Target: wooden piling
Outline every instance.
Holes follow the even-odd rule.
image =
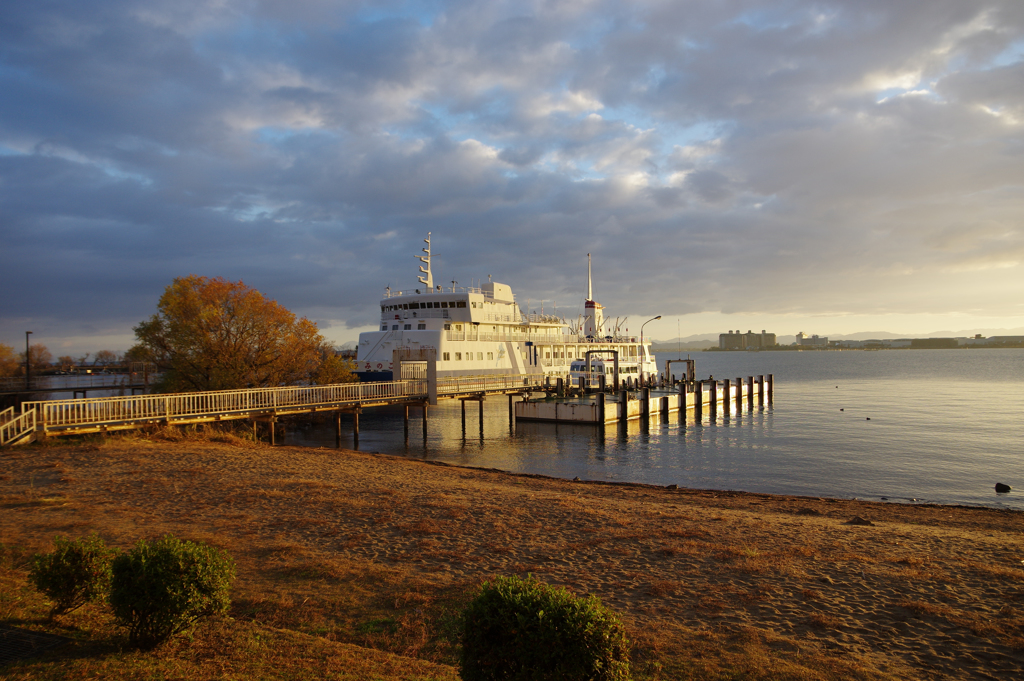
[[[771,405],[773,404],[773,374],[767,374],[768,385],[767,390],[768,394],[767,398],[768,400],[768,404]]]
[[[742,412],[742,407],[743,387],[742,378],[737,376],[735,385],[736,385],[735,403],[736,413],[739,416]]]
[[[619,393],[619,413],[618,411],[619,418],[622,423],[628,422],[628,390],[621,390]]]
[[[681,423],[685,423],[687,407],[687,392],[688,388],[685,380],[679,382],[679,418]]]
[[[336,448],[341,448],[341,410],[339,409],[335,415],[335,424],[336,444]]]
[[[597,405],[598,403],[598,413],[599,421],[602,425],[605,423],[606,407],[606,395],[603,391],[598,394]]]
[[[405,404],[404,409],[404,436],[406,441],[408,441],[409,433],[409,406]]]
[[[703,381],[698,380],[694,382],[694,400],[695,422],[699,424],[702,420],[703,416]]]
[[[758,385],[758,403],[759,407],[764,407],[764,375],[758,375],[757,381]]]
[[[712,421],[717,420],[718,392],[718,381],[713,379],[710,383],[710,399],[709,404],[710,408],[709,412],[709,416]]]
[[[748,410],[752,412],[754,407],[754,376],[747,376],[747,402]]]
[[[731,379],[724,379],[723,386],[724,391],[722,399],[723,412],[723,416],[727,418],[730,416],[731,406],[731,390],[732,384]]]
[[[353,412],[353,442],[354,448],[358,448],[359,438],[359,419],[360,411],[357,407]]]
[[[465,437],[466,431],[466,400],[463,398],[460,399],[461,411],[461,421],[463,437]]]

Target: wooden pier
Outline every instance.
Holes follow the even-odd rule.
[[[23,402],[20,414],[11,407],[0,413],[0,445],[20,444],[53,435],[86,434],[144,427],[148,425],[181,425],[238,420],[251,420],[255,429],[258,422],[270,423],[271,443],[274,437],[273,423],[281,416],[322,412],[337,412],[338,436],[340,442],[340,413],[353,413],[355,434],[358,438],[358,414],[366,408],[388,405],[405,405],[408,429],[408,406],[422,407],[425,422],[428,406],[440,399],[483,399],[486,395],[526,393],[555,390],[556,382],[543,374],[495,375],[448,377],[373,383],[354,383],[319,386],[270,388]]]
[[[607,424],[654,417],[667,418],[672,414],[684,415],[692,411],[696,420],[702,419],[706,410],[714,420],[720,411],[725,416],[741,413],[745,403],[748,410],[752,410],[756,404],[760,406],[771,405],[773,398],[773,374],[719,381],[684,381],[671,386],[650,387],[631,392],[625,390],[609,393],[601,392],[574,398],[553,397],[537,401],[524,401],[515,404],[515,420],[588,424]]]

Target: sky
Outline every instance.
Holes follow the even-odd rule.
[[[435,281],[472,286],[488,278],[511,285],[523,307],[577,317],[586,296],[587,252],[593,255],[594,297],[633,331],[656,314],[644,333],[656,339],[754,329],[785,335],[888,331],[902,335],[1024,328],[1024,4],[1018,0],[811,0],[381,2],[310,0],[34,0],[0,5],[0,343],[23,348],[25,330],[55,355],[126,349],[172,279],[193,274],[243,282],[317,324],[339,346],[376,327],[383,290],[415,288],[421,239],[432,232]]]

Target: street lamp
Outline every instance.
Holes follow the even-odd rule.
[[[643,323],[641,327],[640,342],[640,352],[644,353],[643,338],[643,330],[645,325],[651,321],[659,320],[663,317],[659,315]],[[643,384],[645,376],[644,367],[646,355],[645,353],[644,355],[644,359],[641,360],[640,367],[640,376],[641,384]]]
[[[25,384],[26,391],[30,390],[30,357],[29,336],[34,332],[30,331],[26,331],[26,351],[25,355],[26,373],[26,386]]]

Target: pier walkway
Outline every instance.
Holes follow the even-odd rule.
[[[30,401],[22,403],[20,414],[11,407],[0,413],[0,445],[21,444],[51,435],[83,434],[137,428],[153,424],[178,425],[235,420],[272,421],[278,416],[329,411],[358,413],[363,408],[386,405],[422,405],[426,416],[426,406],[441,398],[481,398],[491,394],[507,394],[554,389],[553,381],[541,374],[439,377],[432,383],[425,379],[370,383],[354,383],[319,386],[269,388],[76,399]]]

